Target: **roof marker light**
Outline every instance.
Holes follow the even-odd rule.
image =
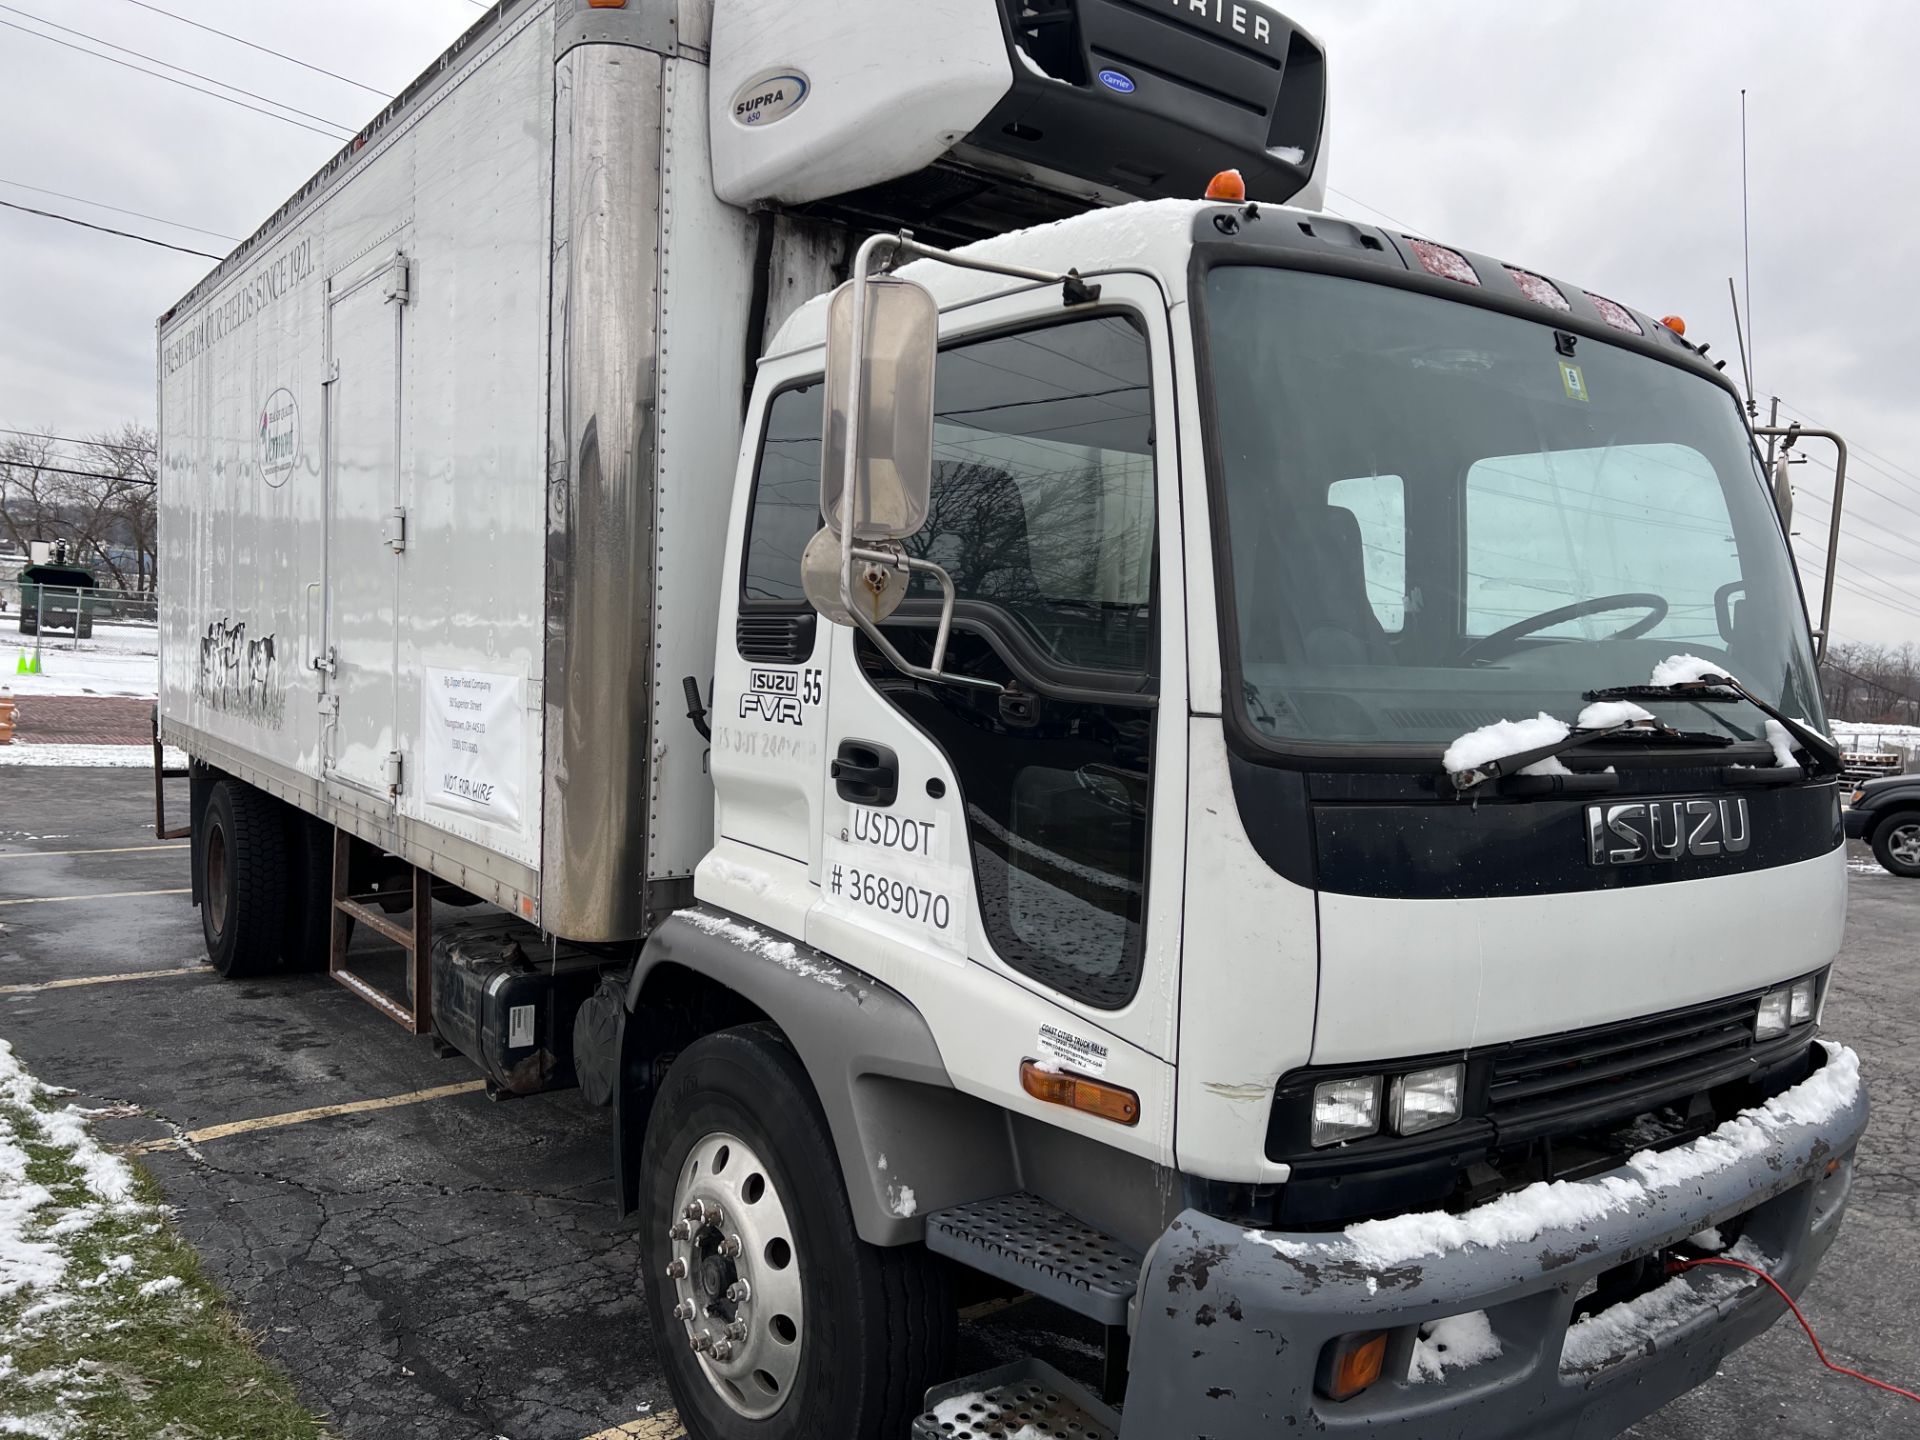
[[[1241,202],[1248,198],[1243,174],[1237,169],[1228,169],[1218,173],[1210,180],[1204,196],[1209,201]]]
[[[1421,239],[1405,237],[1425,270],[1436,276],[1469,285],[1479,286],[1480,280],[1467,258],[1459,252]]]
[[[1638,321],[1626,308],[1606,298],[1587,292],[1588,299],[1592,302],[1608,325],[1624,332],[1641,336],[1645,333]]]
[[[1506,272],[1524,296],[1531,301],[1559,311],[1569,311],[1572,306],[1557,286],[1543,276],[1511,266],[1505,266]]]
[[[1673,331],[1678,336],[1684,337],[1686,333],[1686,323],[1682,317],[1677,315],[1669,315],[1662,317],[1661,323],[1667,328]]]

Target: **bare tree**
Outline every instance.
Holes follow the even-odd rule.
[[[73,560],[97,571],[108,584],[127,591],[152,589],[156,559],[155,482],[157,475],[154,432],[130,421],[67,450],[50,432],[19,434],[0,442],[0,535],[24,552],[32,541],[66,541]]]

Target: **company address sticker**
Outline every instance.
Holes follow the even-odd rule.
[[[1080,1073],[1094,1077],[1103,1076],[1106,1070],[1109,1050],[1105,1044],[1044,1023],[1038,1031],[1037,1046],[1044,1055]]]
[[[513,827],[519,824],[522,812],[520,782],[525,760],[525,716],[522,678],[476,671],[443,670],[429,667],[424,672],[422,691],[422,734],[428,802]]]

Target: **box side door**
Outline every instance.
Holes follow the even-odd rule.
[[[330,289],[328,312],[327,536],[325,570],[325,643],[321,664],[330,667],[322,704],[327,713],[324,774],[330,779],[390,801],[397,785],[397,565],[405,534],[399,499],[401,349],[406,261],[399,256]]]

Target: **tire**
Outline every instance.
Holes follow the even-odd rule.
[[[281,964],[292,973],[323,971],[328,968],[332,918],[332,828],[290,805],[284,805],[287,890],[280,945]],[[351,926],[351,918],[342,916],[342,923]]]
[[[1883,868],[1896,875],[1909,878],[1920,877],[1920,812],[1906,811],[1890,815],[1875,827],[1871,842],[1874,855]]]
[[[200,870],[201,913],[209,960],[224,978],[243,978],[269,973],[277,968],[280,959],[286,895],[286,853],[284,819],[277,802],[240,782],[225,778],[213,786],[206,805],[196,857]]]
[[[878,1248],[859,1240],[828,1127],[802,1064],[776,1030],[759,1024],[720,1032],[691,1043],[674,1062],[652,1107],[641,1158],[640,1245],[647,1312],[682,1424],[693,1440],[897,1440],[908,1432],[927,1388],[947,1377],[952,1363],[956,1318],[947,1271],[922,1247]],[[672,1233],[694,1203],[717,1206],[682,1239]],[[696,1354],[690,1343],[702,1331],[739,1352]],[[743,1302],[731,1303],[725,1286],[737,1275],[753,1288]],[[718,1249],[736,1234],[744,1243],[737,1260]],[[683,1299],[702,1308],[693,1319],[675,1314]],[[668,1266],[692,1261],[691,1274],[674,1276]],[[741,1338],[728,1339],[728,1322],[740,1324]]]
[[[92,638],[93,630],[93,624],[91,618],[83,618],[76,623],[76,637],[80,639]]]
[[[23,610],[18,619],[18,627],[19,633],[29,635],[36,634],[38,629],[37,616]]]

